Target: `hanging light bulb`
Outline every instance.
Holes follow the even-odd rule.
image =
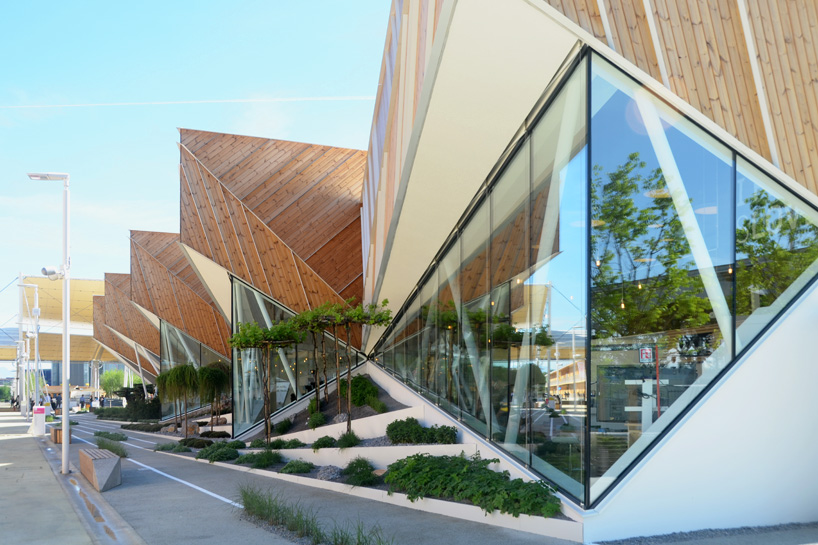
[[[625,309],[625,304],[623,299],[620,299],[620,305],[621,309]]]
[[[595,262],[597,267],[599,267],[601,263],[601,261],[600,260],[596,260],[596,262]]]
[[[642,289],[642,285],[640,281],[638,284],[638,289],[642,290],[640,289]]]
[[[733,273],[733,269],[731,265],[729,268],[728,266],[728,274],[732,274]]]

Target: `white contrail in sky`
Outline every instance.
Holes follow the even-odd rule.
[[[27,109],[60,108],[105,107],[120,106],[136,106],[169,105],[208,104],[241,103],[264,103],[287,102],[308,102],[331,101],[368,101],[375,100],[375,96],[347,96],[345,97],[303,97],[281,98],[237,99],[207,100],[172,101],[134,102],[104,103],[70,104],[22,105],[0,105],[0,109]]]

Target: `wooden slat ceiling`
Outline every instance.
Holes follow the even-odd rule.
[[[343,302],[341,295],[260,218],[184,147],[180,146],[182,171],[181,194],[182,242],[215,262],[259,290],[296,312],[313,308],[327,301]],[[339,290],[353,296],[352,292],[362,286],[354,280],[360,276],[360,261],[337,269],[333,267],[333,257],[328,256],[329,248],[322,248],[313,261],[323,270],[332,273]],[[360,230],[350,235],[348,231],[355,231],[353,218],[328,240],[335,244],[335,252],[348,251],[346,258],[352,261],[360,250]],[[335,216],[328,214],[326,221],[340,223]],[[357,237],[357,245],[349,240]],[[311,205],[322,201],[316,198]]]
[[[131,297],[133,301],[217,352],[221,354],[230,354],[226,339],[230,336],[229,327],[224,318],[209,300],[201,297],[190,286],[175,275],[145,248],[132,239],[131,244],[131,267],[133,274]]]
[[[209,204],[215,211],[214,219],[202,218],[200,222],[182,221],[183,236],[203,237],[209,240],[229,235],[230,227],[223,225],[226,209],[235,210],[237,199],[268,227],[299,257],[311,265],[324,263],[315,271],[337,292],[348,291],[360,301],[362,292],[353,290],[354,280],[363,270],[361,259],[360,209],[362,182],[366,158],[365,151],[284,141],[180,129],[181,144],[199,164],[196,168],[190,158],[182,157],[182,165],[189,186],[195,195],[204,190],[203,183],[210,187],[220,184],[222,189],[209,195]],[[234,243],[223,247],[216,239],[205,256],[224,260],[223,251],[233,251],[229,260],[236,269],[248,274],[251,263],[243,263],[236,252],[239,248]],[[326,254],[347,255],[349,261],[340,270],[326,266]],[[208,202],[189,202],[189,195],[182,195],[182,208],[191,212],[195,206],[199,213]]]

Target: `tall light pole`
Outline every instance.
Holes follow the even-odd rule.
[[[69,225],[70,211],[70,193],[69,189],[70,177],[68,173],[28,173],[29,178],[33,180],[52,181],[63,181],[63,263],[60,271],[44,268],[42,272],[52,280],[63,279],[63,297],[62,312],[63,316],[62,363],[62,474],[69,475],[69,458],[70,420],[67,414],[70,408],[70,393],[69,389],[70,367],[70,239]]]

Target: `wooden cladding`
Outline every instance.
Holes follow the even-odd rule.
[[[131,281],[130,275],[105,273],[105,294],[104,298],[105,310],[105,324],[154,353],[159,355],[160,343],[159,332],[131,302],[130,294]]]
[[[107,347],[116,352],[121,356],[133,363],[136,359],[135,351],[107,326],[107,309],[108,305],[105,300],[107,296],[93,296],[93,309],[94,321],[93,334],[94,338]]]
[[[361,187],[366,158],[365,151],[182,129],[181,133],[182,239],[201,241],[200,252],[238,276],[252,283],[257,280],[261,290],[269,294],[270,279],[261,269],[258,243],[244,237],[252,234],[259,221],[265,226],[299,258],[309,264],[324,263],[318,274],[335,293],[349,289],[350,282],[362,272],[360,218]],[[326,266],[326,254],[345,256],[344,266],[334,269]],[[353,295],[360,301],[362,293],[356,291]],[[293,279],[286,276],[283,281],[289,284]]]
[[[231,330],[224,318],[210,301],[202,297],[147,250],[132,238],[131,243],[131,265],[133,276],[131,295],[133,301],[217,352],[221,354],[229,354],[230,350],[226,342]]]

